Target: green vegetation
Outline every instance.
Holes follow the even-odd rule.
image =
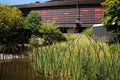
[[[36,35],[36,33],[38,33],[41,23],[41,17],[39,13],[37,12],[33,12],[33,11],[29,13],[26,18],[24,24],[24,28],[27,29],[31,30],[32,34]]]
[[[104,24],[107,29],[107,30],[112,31],[110,30],[114,30],[114,31],[116,34],[115,35],[119,36],[120,30],[120,0],[104,0],[106,1],[101,4],[105,7],[107,8],[104,10],[104,11],[102,19],[102,23]],[[120,40],[120,39],[118,36],[117,38]]]
[[[114,23],[119,26],[120,24],[120,18],[119,20],[120,14],[119,16],[120,10],[120,1],[118,0],[107,0],[101,4],[105,7],[106,7],[106,8],[103,14],[102,22],[106,25],[112,25]]]
[[[19,29],[23,28],[23,19],[21,11],[17,8],[8,6],[9,5],[0,5],[0,42],[1,40],[3,44],[4,43],[8,44],[12,42],[12,39],[15,34],[17,34],[17,30],[21,30]]]
[[[53,79],[62,80],[70,80],[68,79],[75,80],[101,80],[99,79],[106,80],[119,80],[120,78],[119,76],[120,72],[120,64],[119,49],[120,49],[119,45],[114,44],[110,45],[108,45],[105,43],[100,42],[96,42],[92,39],[81,34],[70,34],[74,39],[69,40],[71,41],[56,43],[52,45],[37,48],[33,47],[33,48],[29,54],[30,54],[29,58],[27,59],[18,60],[14,60],[6,62],[2,62],[0,65],[0,73],[1,71],[0,75],[2,75],[5,80],[7,80],[5,76],[5,72],[8,77],[9,75],[9,79],[12,78],[12,80],[17,79],[17,78],[25,80],[27,79],[32,80],[32,75],[35,80],[55,80]],[[31,63],[31,59],[33,59],[32,65]],[[11,76],[15,75],[14,76],[14,77]],[[33,69],[34,66],[34,71]],[[28,67],[29,65],[29,69]],[[37,72],[37,76],[36,74]]]
[[[83,34],[68,34],[66,35],[62,34],[55,23],[43,23],[41,22],[41,18],[39,14],[35,12],[30,12],[30,13],[25,20],[25,22],[23,22],[23,20],[21,12],[16,8],[10,8],[10,6],[6,5],[0,5],[0,42],[4,40],[5,44],[7,40],[8,45],[6,45],[9,49],[18,48],[12,44],[9,44],[14,41],[12,41],[13,35],[17,34],[19,29],[23,29],[30,30],[33,34],[31,38],[30,44],[26,45],[27,48],[30,47],[30,51],[24,53],[26,53],[29,55],[19,55],[19,59],[5,60],[0,60],[0,80],[18,80],[16,79],[25,80],[40,80],[42,76],[43,78],[44,76],[43,80],[47,80],[48,78],[51,80],[120,80],[120,75],[119,77],[120,71],[120,45],[118,44],[110,44],[104,43],[97,41],[95,41],[91,38],[93,33],[93,29],[92,28],[88,28],[84,30]],[[119,5],[118,6],[119,2],[118,0],[111,1],[113,0],[107,0],[102,4],[111,8],[106,8],[103,18],[103,22],[107,23],[108,25],[114,22],[118,30],[119,22],[119,17],[117,14],[120,10]],[[45,45],[37,46],[39,42],[39,44],[44,43],[44,42],[52,45]],[[4,45],[0,43],[0,50],[5,49]],[[113,15],[110,16],[111,13],[115,12],[115,11],[117,16]],[[116,2],[116,5],[111,4]],[[59,42],[60,43],[56,43],[54,42]],[[60,41],[64,41],[65,42],[60,42]],[[113,19],[111,18],[116,17]],[[116,11],[117,8],[118,11]],[[108,11],[111,10],[110,12]],[[69,41],[68,39],[69,36]]]
[[[92,38],[93,36],[93,27],[88,27],[90,28],[87,28],[82,32],[83,34]]]
[[[14,40],[17,40],[19,32],[19,30],[23,29],[23,25],[24,21],[22,16],[22,12],[17,8],[15,7],[11,7],[8,5],[2,5],[1,3],[0,8],[0,44],[5,45],[4,46],[4,49],[2,49],[2,53],[3,52],[7,53],[9,49],[11,51],[9,52],[14,52],[16,49],[17,41]],[[1,45],[0,46],[1,48]]]
[[[63,34],[58,28],[58,27],[55,23],[51,22],[47,22],[49,23],[42,23],[40,29],[39,27],[39,32],[42,34],[38,35],[45,40],[45,43],[49,44],[60,41],[66,41],[67,39]]]
[[[47,77],[51,77],[55,79],[55,78],[65,80],[71,79],[74,80],[100,80],[98,79],[107,80],[118,80],[120,79],[119,74],[120,67],[119,49],[115,50],[113,55],[113,48],[112,50],[109,48],[110,46],[104,43],[98,42],[93,41],[92,39],[88,38],[83,35],[78,35],[77,38],[69,42],[64,42],[41,48],[32,50],[37,54],[33,54],[36,62],[35,66],[35,70],[39,73],[37,74],[43,75]]]
[[[41,21],[41,17],[39,13],[37,12],[33,12],[33,11],[29,13],[25,20],[24,27],[24,29],[29,29],[32,33],[33,34],[32,38],[36,37],[40,37],[40,38],[44,39],[44,40],[43,44],[47,45],[45,44],[51,44],[58,41],[66,41],[67,39],[66,38],[58,28],[58,26],[54,23],[52,22],[44,23]]]

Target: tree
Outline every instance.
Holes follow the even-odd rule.
[[[116,33],[116,38],[118,41],[119,37],[120,33],[119,35],[120,31],[120,0],[106,0],[106,1],[101,4],[105,7],[105,9],[103,13],[102,22],[109,31],[114,30],[115,35]]]
[[[38,31],[40,27],[41,23],[41,17],[39,13],[37,12],[33,12],[33,11],[29,13],[25,20],[24,24],[24,28],[27,29],[31,30],[32,34],[35,34],[35,36]]]
[[[17,44],[16,40],[18,36],[17,36],[19,32],[18,31],[23,28],[23,20],[22,13],[19,9],[15,7],[11,7],[8,5],[4,5],[0,4],[0,43],[4,45],[3,51],[5,51],[2,53],[6,52],[4,53],[14,52],[16,49]]]
[[[106,27],[107,26],[108,29],[112,30],[117,28],[117,30],[118,28],[120,32],[120,0],[107,0],[101,4],[106,8],[103,13],[102,21],[103,25],[104,23]],[[112,26],[110,25],[115,25],[113,28],[108,26]]]
[[[13,35],[17,34],[17,30],[24,28],[23,27],[23,19],[21,11],[17,8],[15,7],[11,7],[8,5],[2,5],[1,3],[0,8],[0,38],[2,42],[6,43],[6,44],[11,42],[11,39]]]

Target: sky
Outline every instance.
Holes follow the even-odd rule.
[[[50,0],[0,0],[0,3],[5,4],[13,5],[24,4],[33,3],[37,1],[42,2],[42,3]]]

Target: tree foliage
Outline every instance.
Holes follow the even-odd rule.
[[[37,12],[35,12],[31,11],[26,18],[24,24],[24,28],[27,29],[31,30],[34,35],[37,31],[38,32],[39,29],[41,24],[40,21],[41,23],[41,17],[39,13]]]
[[[9,41],[12,36],[16,34],[17,30],[24,28],[23,27],[23,19],[21,11],[17,8],[15,7],[11,7],[8,5],[2,5],[1,3],[0,8],[0,39],[3,39],[5,41]]]
[[[8,32],[12,31],[17,30],[23,27],[23,19],[21,11],[17,8],[15,7],[11,7],[7,5],[0,5],[0,32]]]
[[[102,23],[106,25],[104,26],[106,26],[108,30],[114,30],[118,29],[120,32],[120,0],[107,0],[101,4],[105,7],[104,13],[103,11]],[[114,26],[110,26],[113,25],[114,24]]]

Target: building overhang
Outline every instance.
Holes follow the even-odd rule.
[[[77,2],[77,0],[72,0],[74,1],[58,1],[52,2],[38,3],[33,3],[27,4],[15,5],[11,5],[17,7],[21,9],[22,8],[35,8],[42,7],[40,8],[45,7],[50,7],[63,6],[73,6],[77,4],[82,5],[89,5],[94,4],[92,5],[97,4],[101,5],[99,4],[103,2],[106,0],[91,0],[93,1],[89,0],[81,0]],[[78,4],[78,2],[79,2],[79,3]]]

